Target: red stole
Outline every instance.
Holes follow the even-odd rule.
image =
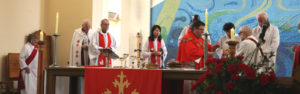
[[[158,65],[161,66],[161,56],[159,56],[151,55],[151,64],[155,64],[157,62]],[[149,39],[149,44],[150,52],[154,52],[155,50],[154,45],[154,41],[152,41],[149,37],[148,41]],[[160,51],[162,50],[160,50],[161,46],[161,42],[157,40],[157,50]]]
[[[105,63],[106,61],[104,54],[100,53],[99,57],[98,58],[98,65],[101,67],[107,66],[106,65]],[[103,48],[105,48],[105,41],[104,37],[100,32],[99,35],[99,46]],[[111,38],[109,33],[107,33],[108,40],[108,44],[107,47],[111,47]],[[101,61],[103,61],[103,65],[100,64]],[[111,65],[111,58],[109,61]]]
[[[257,41],[252,38],[247,38],[252,41],[257,45]],[[262,56],[264,56],[261,46],[259,49]]]
[[[38,51],[38,45],[35,45],[33,50],[30,55],[25,61],[27,65],[29,65],[35,57]],[[24,80],[22,76],[22,71],[24,70],[20,69],[18,83],[18,88],[21,89],[25,89],[25,87]]]
[[[300,46],[297,46],[295,50],[294,62],[293,66],[292,77],[294,76],[294,72],[297,67],[300,66]]]

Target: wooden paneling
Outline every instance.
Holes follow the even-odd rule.
[[[20,67],[19,62],[19,53],[8,53],[7,65],[6,63],[8,70],[8,79],[10,80],[14,80],[18,78],[19,76]]]

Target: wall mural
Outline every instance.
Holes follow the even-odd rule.
[[[276,66],[276,73],[278,77],[290,77],[292,69],[294,52],[292,52],[290,48],[292,44],[296,44],[300,45],[300,31],[297,30],[297,25],[300,18],[300,4],[299,0],[165,0],[151,8],[151,25],[157,24],[162,27],[162,35],[168,48],[168,52],[167,61],[171,59],[176,59],[177,52],[178,46],[178,38],[180,33],[182,29],[190,23],[192,15],[196,14],[200,15],[200,19],[204,22],[204,14],[206,7],[208,10],[208,30],[211,35],[212,43],[213,44],[217,42],[221,36],[225,34],[225,32],[221,30],[225,22],[231,22],[235,24],[237,30],[244,25],[248,25],[253,28],[258,25],[256,18],[257,14],[263,11],[267,12],[269,16],[270,23],[278,27],[280,34],[280,45],[278,51]]]

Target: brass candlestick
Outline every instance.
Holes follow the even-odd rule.
[[[240,42],[236,41],[231,41],[233,40],[227,42],[227,43],[229,46],[229,56],[230,58],[234,58],[236,53],[236,45]]]

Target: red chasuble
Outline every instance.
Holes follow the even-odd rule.
[[[294,62],[293,67],[293,71],[292,76],[294,76],[294,72],[296,68],[300,65],[300,46],[297,46],[295,50]]]
[[[98,58],[98,65],[103,67],[106,66],[105,61],[106,63],[105,59],[106,61],[104,54],[100,53],[99,57]],[[105,48],[105,40],[103,35],[99,33],[99,46],[103,48]],[[106,47],[111,47],[111,38],[109,33],[107,33],[108,41],[108,46]],[[100,64],[101,61],[103,61],[103,65]],[[111,58],[109,61],[111,65]]]
[[[25,61],[27,65],[31,64],[32,61],[35,57],[38,51],[38,45],[35,45],[33,50],[30,55],[26,60],[27,61]],[[18,81],[18,88],[21,89],[25,89],[25,85],[24,80],[22,74],[23,69],[20,69]]]
[[[179,46],[177,56],[177,60],[182,63],[187,62],[192,62],[200,58],[201,56],[201,59],[198,65],[196,65],[196,69],[202,68],[204,65],[204,49],[205,45],[204,43],[204,39],[201,38],[203,37],[197,38],[192,32],[188,31],[188,32],[182,39]],[[211,48],[211,46],[209,43],[208,45],[208,49],[210,52]]]
[[[156,62],[160,67],[161,65],[161,56],[159,56],[151,55],[151,64],[155,64]],[[154,45],[154,41],[151,41],[151,39],[147,39],[149,40],[149,44],[150,52],[154,52],[155,50]],[[157,40],[157,48],[156,46],[158,52],[159,50],[160,52],[161,42]]]

